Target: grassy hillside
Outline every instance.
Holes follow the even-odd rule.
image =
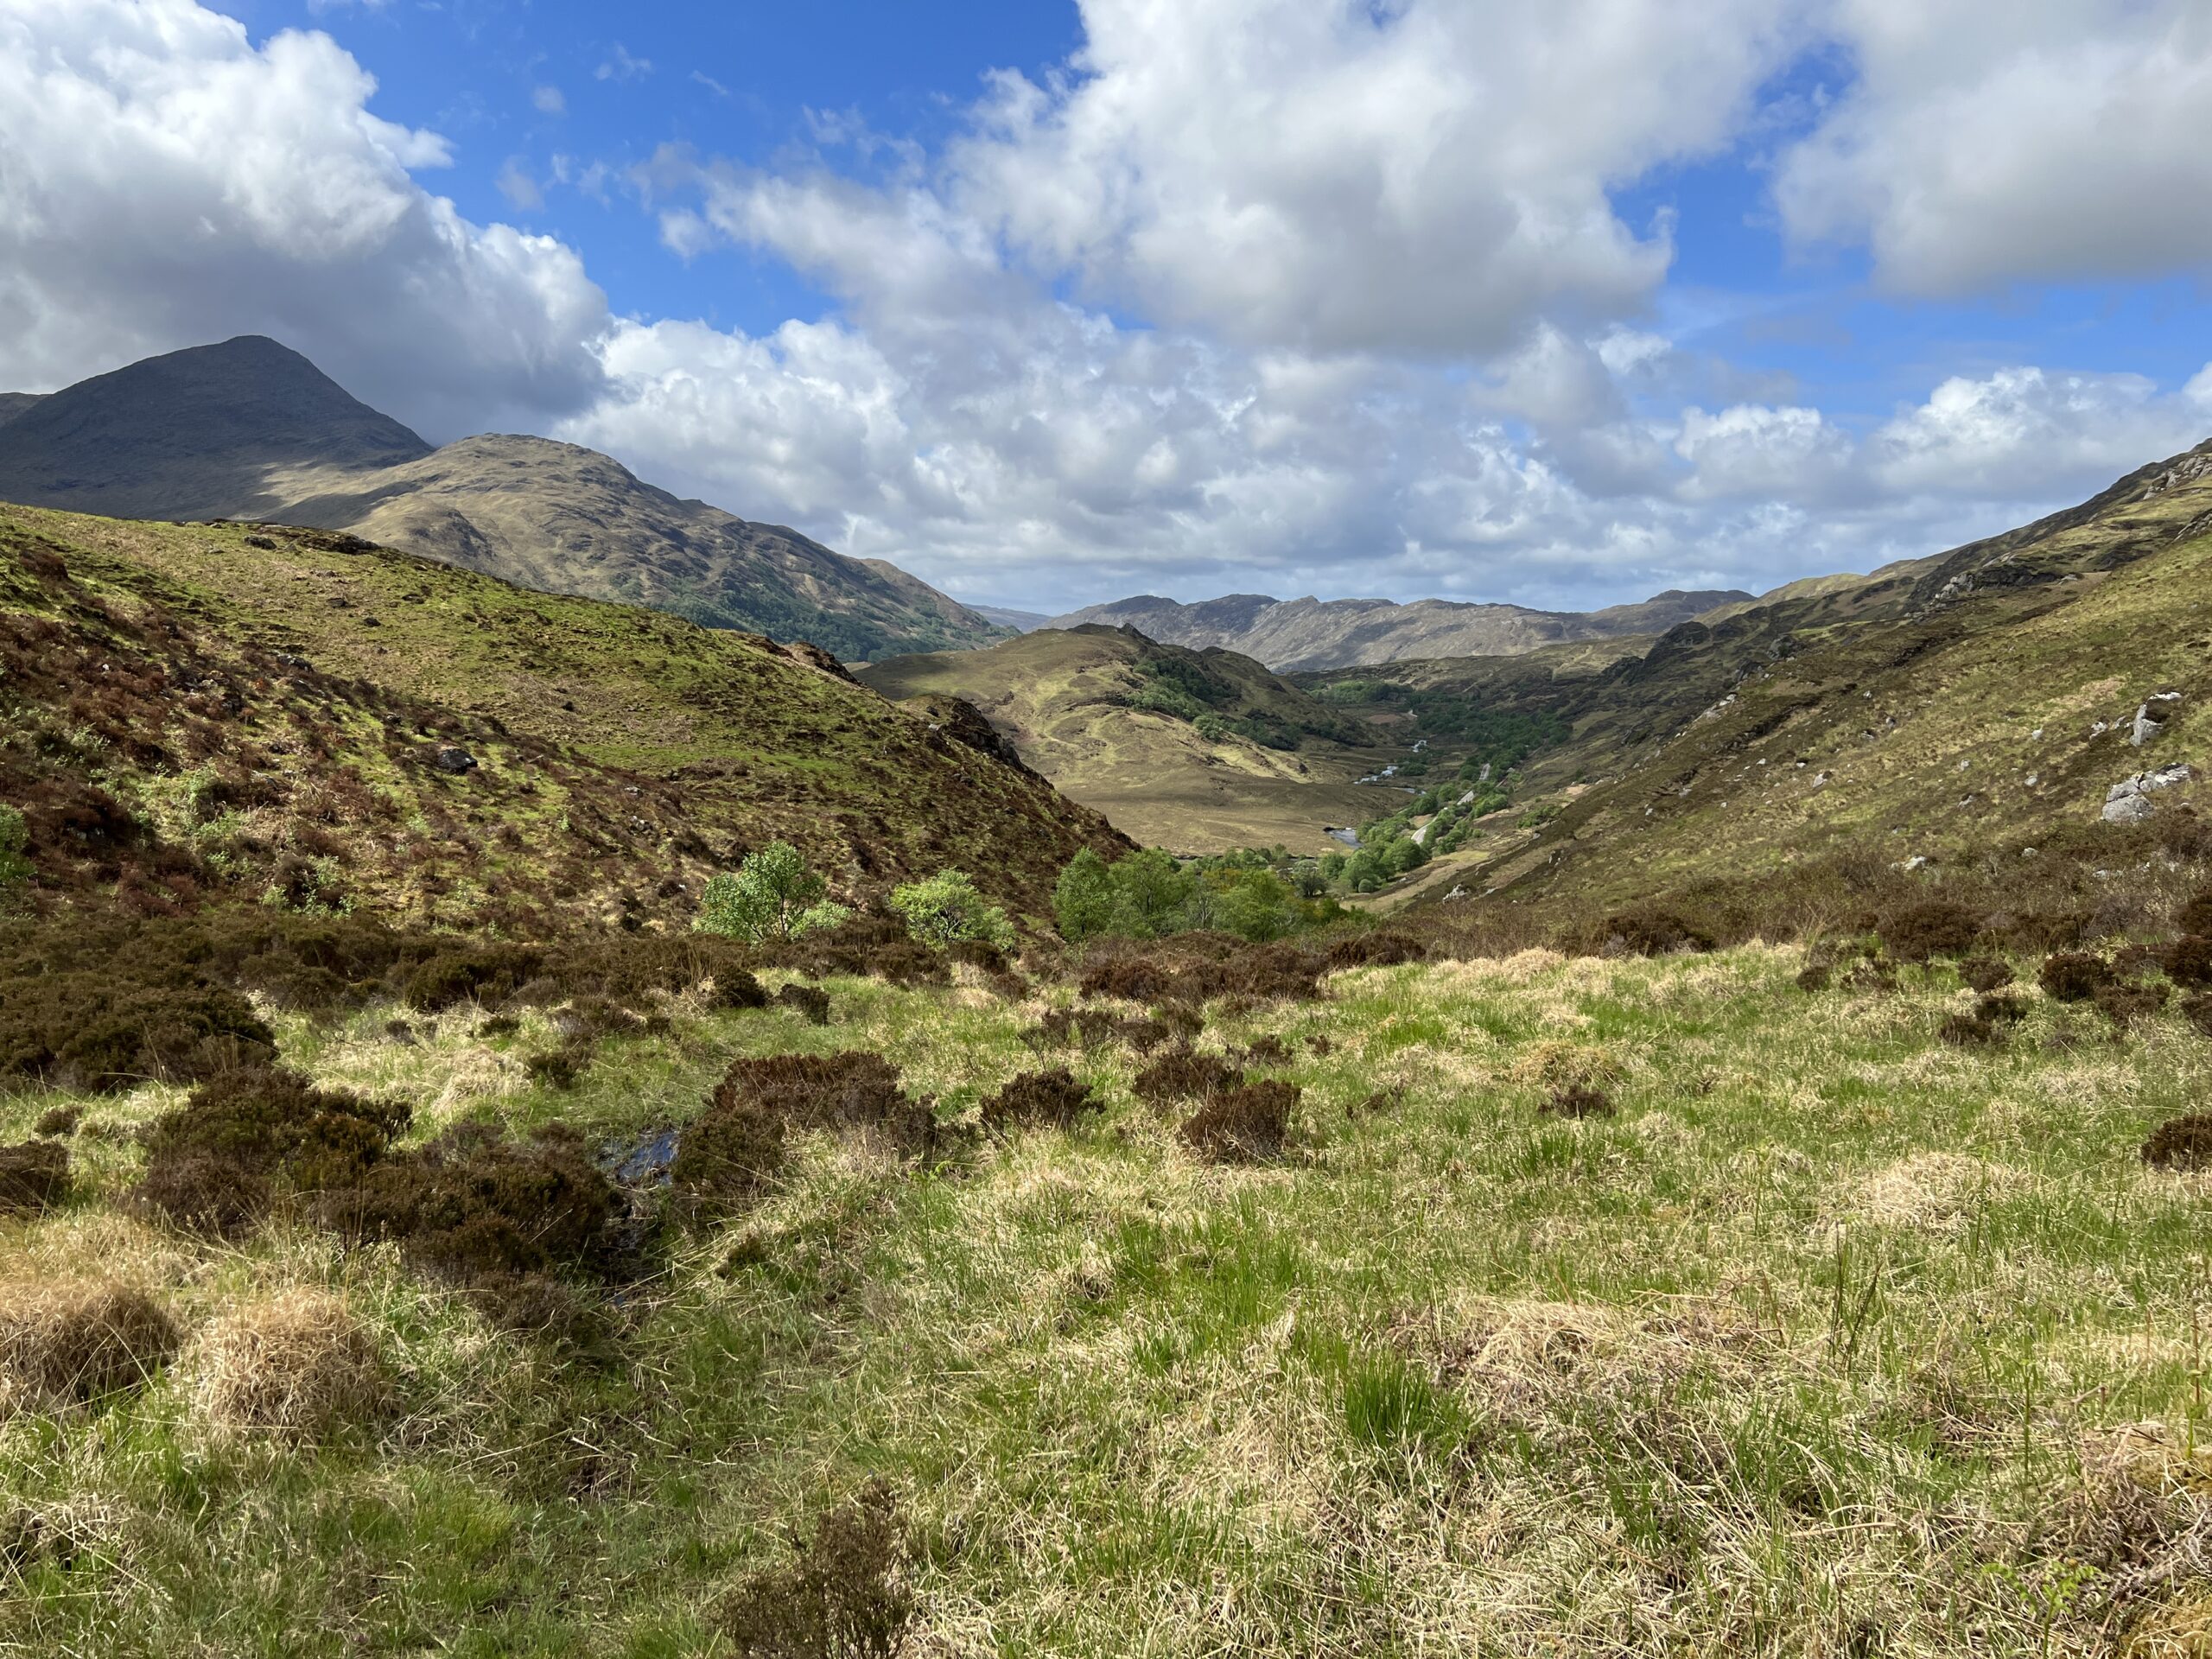
[[[327,907],[343,899],[408,923],[545,928],[569,913],[687,920],[703,876],[772,837],[795,841],[846,895],[864,899],[903,878],[960,864],[1023,911],[1044,916],[1053,874],[1077,847],[1121,845],[1100,817],[1059,798],[1039,779],[889,705],[823,659],[656,613],[544,594],[324,533],[229,525],[181,527],[0,508],[0,641],[10,718],[1,759],[6,798],[24,810],[43,887],[123,886],[158,907],[158,891],[207,886]],[[477,763],[455,772],[440,769],[448,747]]]
[[[2158,794],[2161,814],[2188,810],[2212,760],[2212,446],[2135,474],[2082,507],[1985,543],[1858,578],[1803,584],[1785,598],[1678,628],[1609,665],[1553,655],[1397,664],[1383,677],[1440,729],[1465,716],[1553,721],[1566,735],[1528,760],[1516,797],[1550,821],[1471,849],[1407,890],[1569,893],[1599,903],[1719,880],[1747,880],[1853,853],[1886,861],[1965,859],[2068,830],[2094,831],[2108,789],[2137,772],[2176,762],[2194,766],[2198,779]],[[2139,708],[2169,693],[2158,736],[2140,747],[2130,741]]]
[[[1326,850],[1325,829],[1377,814],[1379,791],[1356,783],[1402,751],[1385,747],[1376,728],[1294,688],[1243,656],[1159,645],[1130,630],[1086,626],[1036,632],[982,651],[894,658],[860,671],[863,681],[895,700],[946,694],[970,702],[1066,795],[1099,810],[1138,841],[1192,854],[1280,843],[1298,851]]]

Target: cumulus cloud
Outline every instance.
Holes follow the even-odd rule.
[[[436,435],[454,435],[492,421],[542,418],[588,402],[602,380],[593,344],[606,327],[606,302],[573,251],[552,239],[469,222],[412,177],[450,162],[445,141],[370,114],[373,80],[325,35],[284,32],[255,49],[239,24],[185,0],[77,0],[0,6],[0,384],[51,387],[149,353],[248,332],[272,333],[306,352],[358,394]]]
[[[188,0],[0,0],[0,385],[48,386],[155,351],[254,329],[298,345],[358,393],[442,439],[494,424],[546,431],[613,452],[648,479],[904,566],[956,592],[1054,609],[1137,590],[1363,593],[1599,604],[1669,587],[1753,586],[1928,551],[2018,522],[2195,441],[2212,421],[2212,365],[2177,391],[2133,376],[1979,367],[1896,410],[1835,410],[1782,377],[1745,373],[1672,338],[1654,301],[1674,254],[1667,222],[1630,223],[1613,206],[1623,187],[1761,132],[1760,83],[1825,29],[1858,44],[1852,89],[1789,130],[1775,176],[1795,232],[1868,238],[1896,282],[1995,282],[2045,244],[1997,235],[2012,156],[1986,141],[1979,174],[1921,137],[1944,99],[1972,105],[2052,46],[2108,24],[2139,31],[2185,67],[2193,36],[2169,1],[2040,0],[1965,29],[1963,0],[1713,0],[1692,29],[1672,0],[1085,0],[1084,52],[1056,74],[1001,77],[934,152],[838,113],[810,119],[813,153],[765,168],[671,149],[623,177],[565,155],[493,179],[518,212],[538,212],[552,186],[646,200],[667,249],[696,262],[733,246],[789,264],[831,300],[823,319],[746,332],[672,318],[613,317],[574,251],[554,239],[470,222],[419,181],[453,160],[444,140],[372,116],[373,82],[325,35],[281,33],[257,49],[239,26]],[[1936,276],[1900,226],[1940,210],[1975,228],[1982,252]],[[1923,200],[1908,213],[1861,188],[1876,156]],[[601,79],[634,79],[651,66],[614,47]],[[1990,114],[2022,146],[2042,142],[2022,118]]]
[[[1039,83],[1006,73],[977,114],[977,130],[949,157],[961,204],[1044,270],[1079,271],[1096,299],[1135,305],[1160,321],[1203,327],[1249,344],[1319,351],[1482,352],[1515,344],[1538,320],[1636,313],[1664,276],[1672,253],[1669,226],[1624,222],[1607,192],[1661,164],[1723,148],[1760,81],[1783,58],[1795,33],[1783,0],[1708,0],[1694,30],[1669,0],[1084,0],[1085,47],[1067,72]]]
[[[1868,244],[1883,281],[1910,293],[1955,296],[2018,282],[2139,276],[2212,265],[2212,219],[2201,208],[2212,189],[2212,145],[2206,142],[2205,111],[2212,106],[2212,11],[2198,0],[2044,0],[1993,6],[1981,0],[1839,0],[1836,29],[1855,60],[1857,79],[1814,133],[1783,157],[1776,191],[1785,224],[1801,240]]]

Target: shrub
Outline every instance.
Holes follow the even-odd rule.
[[[1003,909],[990,905],[968,876],[957,869],[949,869],[922,881],[902,885],[892,891],[889,906],[905,922],[912,938],[919,943],[942,947],[961,941],[981,941],[1007,950],[1015,944],[1014,931]]]
[[[532,1055],[524,1061],[524,1071],[533,1086],[564,1093],[576,1087],[590,1065],[591,1052],[588,1043],[569,1042],[559,1047]]]
[[[702,931],[760,943],[773,939],[791,940],[837,926],[850,917],[850,910],[823,899],[827,884],[810,869],[798,849],[779,840],[744,857],[737,872],[718,874],[707,882],[695,927]]]
[[[424,1147],[371,1166],[355,1185],[323,1192],[316,1203],[320,1219],[353,1243],[393,1241],[418,1265],[465,1284],[499,1275],[606,1267],[612,1248],[611,1226],[621,1206],[611,1185],[588,1159],[574,1132],[550,1126],[524,1141],[512,1141],[496,1126],[459,1124]]]
[[[830,1022],[831,1003],[829,993],[821,988],[791,982],[781,988],[773,999],[775,1005],[791,1009],[815,1027],[827,1027]]]
[[[755,1201],[779,1176],[786,1158],[784,1122],[771,1106],[752,1096],[718,1090],[709,1108],[682,1130],[670,1169],[671,1187],[700,1217],[712,1220],[735,1213]]]
[[[1608,1093],[1596,1087],[1577,1084],[1557,1089],[1539,1109],[1544,1115],[1574,1119],[1608,1117],[1617,1115],[1618,1108]]]
[[[1599,930],[1600,945],[1650,957],[1682,951],[1708,952],[1716,946],[1712,931],[1669,909],[1644,908],[1618,913],[1606,919]]]
[[[710,1099],[710,1111],[741,1100],[750,1100],[785,1127],[804,1129],[851,1130],[887,1135],[898,1146],[926,1153],[935,1144],[935,1116],[931,1102],[912,1100],[901,1091],[899,1073],[879,1055],[858,1050],[824,1055],[782,1055],[734,1060]]]
[[[70,1161],[67,1148],[54,1140],[35,1140],[0,1147],[0,1214],[40,1212],[60,1202],[67,1196],[70,1182]]]
[[[2178,912],[2175,925],[2178,931],[2185,935],[2212,936],[2212,887],[2208,887],[2196,893]]]
[[[716,1622],[738,1654],[757,1659],[891,1659],[904,1649],[916,1607],[912,1594],[899,1581],[904,1551],[893,1497],[880,1481],[822,1519],[809,1546],[790,1564],[754,1573],[741,1583],[719,1608]]]
[[[0,898],[28,883],[35,870],[28,857],[29,836],[22,815],[12,808],[0,804]]]
[[[215,1234],[236,1233],[257,1220],[280,1192],[311,1193],[355,1181],[384,1155],[391,1138],[407,1127],[411,1111],[403,1103],[372,1101],[342,1091],[324,1091],[302,1075],[278,1068],[231,1071],[197,1088],[184,1105],[157,1121],[149,1133],[146,1172],[137,1193],[140,1201],[180,1225]]]
[[[2028,1006],[2018,996],[1989,995],[1978,998],[1973,1017],[1993,1026],[2018,1025],[2026,1018]]]
[[[524,946],[498,945],[443,951],[420,963],[408,977],[404,995],[409,1006],[423,1012],[438,1012],[472,999],[486,1001],[503,1001],[540,974],[544,959],[542,952]]]
[[[2158,1125],[2140,1148],[2143,1160],[2155,1167],[2182,1172],[2196,1172],[2212,1169],[2212,1114],[2196,1114],[2175,1117]]]
[[[1137,1098],[1156,1107],[1165,1107],[1179,1101],[1205,1098],[1243,1084],[1244,1072],[1219,1056],[1181,1046],[1173,1049],[1137,1074],[1132,1087]]]
[[[2114,982],[2111,966],[2101,957],[2091,953],[2066,951],[2049,956],[2039,971],[2038,982],[2044,993],[2057,1001],[2072,1003],[2090,1001],[2101,988]]]
[[[2190,935],[2182,938],[2165,953],[2164,965],[2167,976],[2177,984],[2193,987],[2212,985],[2212,936]]]
[[[1113,997],[1147,1003],[1166,998],[1174,988],[1176,976],[1173,968],[1144,955],[1115,957],[1090,969],[1079,981],[1078,988],[1084,997]]]
[[[1797,988],[1808,993],[1816,993],[1827,990],[1830,986],[1833,976],[1833,965],[1824,963],[1816,963],[1807,967],[1796,976],[1796,982]]]
[[[2145,985],[2113,982],[2099,987],[2092,999],[2096,1007],[2117,1027],[2126,1027],[2158,1015],[2172,995],[2172,987],[2161,983]]]
[[[53,1405],[93,1402],[149,1379],[176,1351],[180,1333],[164,1310],[140,1288],[106,1282],[66,1282],[10,1287],[0,1294],[0,1374],[33,1399]]]
[[[2212,1037],[2212,995],[2200,995],[2189,998],[2182,1006],[2182,1012],[2206,1037]]]
[[[1885,918],[1878,926],[1885,945],[1892,955],[1904,961],[1923,963],[1940,957],[1959,957],[1969,950],[1983,930],[1984,919],[1975,910],[1953,901],[1936,899],[1910,906]]]
[[[1325,958],[1330,970],[1372,966],[1392,966],[1422,961],[1428,955],[1425,944],[1402,932],[1382,931],[1336,940],[1328,945]]]
[[[0,1081],[22,1080],[103,1093],[129,1089],[146,1080],[191,1083],[238,1065],[274,1062],[274,1035],[242,995],[202,982],[172,984],[132,982],[114,973],[66,970],[33,974],[0,982]]]
[[[1948,1017],[1938,1028],[1937,1036],[1943,1042],[1959,1047],[1986,1047],[1996,1046],[2002,1041],[2002,1035],[1991,1020],[1977,1014],[1955,1014]]]
[[[1976,992],[1985,994],[1993,992],[2013,983],[2016,976],[2012,966],[2000,959],[1988,957],[1969,957],[1960,962],[1958,969],[1962,982]]]
[[[376,1336],[355,1317],[340,1296],[296,1288],[238,1309],[216,1320],[196,1338],[186,1362],[194,1403],[204,1420],[223,1429],[307,1438],[377,1416],[389,1394]]]
[[[1001,1131],[1031,1126],[1070,1128],[1085,1115],[1099,1109],[1092,1090],[1065,1067],[1019,1075],[981,1103],[982,1122],[986,1130]]]
[[[81,1109],[73,1105],[60,1105],[48,1109],[39,1117],[33,1127],[38,1135],[57,1138],[67,1138],[74,1135],[81,1121]]]
[[[732,968],[715,972],[708,1007],[723,1011],[761,1008],[767,1005],[768,996],[757,977],[746,970]]]
[[[1201,1155],[1217,1162],[1258,1162],[1281,1155],[1287,1137],[1291,1116],[1303,1092],[1297,1085],[1276,1079],[1243,1084],[1210,1095],[1178,1131],[1185,1145]]]

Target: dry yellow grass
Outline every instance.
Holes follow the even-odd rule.
[[[181,1364],[194,1410],[203,1421],[215,1429],[313,1438],[338,1425],[373,1421],[389,1402],[389,1386],[376,1335],[337,1294],[310,1289],[291,1289],[242,1306],[213,1320],[195,1336]]]

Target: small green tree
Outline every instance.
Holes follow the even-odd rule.
[[[808,868],[803,855],[790,844],[779,841],[746,856],[736,874],[721,873],[709,880],[695,929],[759,943],[772,938],[792,939],[846,920],[851,913],[846,907],[824,900],[825,883]]]
[[[20,811],[0,805],[0,893],[25,885],[33,873],[33,867],[26,855],[29,842],[28,830]]]
[[[1173,932],[1188,925],[1189,913],[1198,887],[1198,877],[1162,849],[1151,849],[1125,856],[1111,867],[1116,897],[1113,931],[1140,938],[1154,938]]]
[[[1236,880],[1213,896],[1212,912],[1216,925],[1253,943],[1267,943],[1284,938],[1296,930],[1301,918],[1289,887],[1269,871],[1243,872]]]
[[[895,887],[889,899],[890,907],[906,921],[910,935],[918,942],[941,946],[961,941],[978,941],[1007,950],[1015,944],[1015,931],[1003,908],[992,906],[964,873],[950,868],[924,880]]]
[[[1079,943],[1110,931],[1116,910],[1116,887],[1110,869],[1095,851],[1086,848],[1080,850],[1062,872],[1055,888],[1053,902],[1056,919],[1062,936],[1071,943]]]

